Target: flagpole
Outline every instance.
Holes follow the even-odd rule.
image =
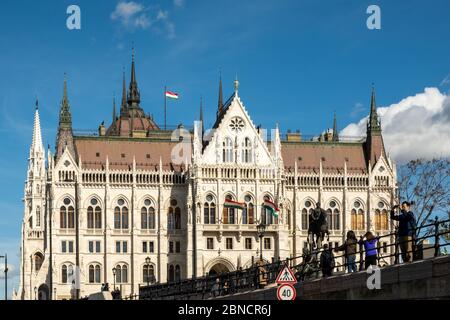
[[[164,130],[167,130],[166,121],[166,117],[167,113],[166,108],[167,110],[167,98],[166,94],[167,90],[165,85],[164,90]]]

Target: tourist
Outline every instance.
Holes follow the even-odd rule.
[[[340,246],[334,249],[335,252],[341,251],[345,251],[345,255],[348,273],[356,272],[357,271],[356,262],[357,240],[355,234],[352,230],[351,230],[347,232],[347,237],[345,242]]]
[[[360,237],[359,244],[363,244],[364,246],[365,258],[365,269],[367,269],[372,265],[377,265],[377,248],[378,238],[374,236],[372,232],[368,231],[365,235]]]
[[[211,289],[211,293],[212,297],[215,297],[220,295],[220,280],[221,279],[217,278]]]
[[[328,244],[324,244],[323,247],[323,251],[320,257],[320,267],[322,271],[323,277],[325,277],[332,276],[333,270],[335,265],[334,256],[331,249],[329,248]]]
[[[392,208],[390,215],[392,220],[399,221],[398,232],[398,238],[403,262],[409,262],[413,260],[413,247],[415,239],[416,229],[416,221],[413,212],[410,211],[411,203],[404,201],[401,206],[400,214],[398,215],[395,214],[395,210],[399,208],[398,204]]]

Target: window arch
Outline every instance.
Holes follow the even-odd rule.
[[[89,272],[89,283],[101,283],[101,268],[99,264],[92,264],[88,266]]]
[[[245,207],[243,211],[242,212],[242,224],[254,224],[254,202],[253,197],[249,195],[245,195],[244,199],[245,205]]]
[[[228,163],[233,162],[233,143],[231,138],[227,137],[226,137],[223,142],[223,159],[222,159],[224,163]]]
[[[128,268],[127,264],[118,264],[115,266],[116,278],[116,283],[122,284],[127,283],[128,283]]]
[[[73,265],[71,264],[63,264],[61,267],[61,282],[65,284],[67,284],[70,278],[71,280],[73,276]]]
[[[301,215],[302,225],[302,230],[308,230],[309,226],[309,216],[313,210],[313,201],[308,199],[309,200],[305,200],[304,203]]]
[[[264,204],[262,204],[261,207],[261,220],[260,222],[266,225],[277,224],[278,222],[278,218],[273,216],[272,212],[264,207]],[[270,196],[269,195],[265,195],[263,200],[267,200],[272,201]]]
[[[354,201],[352,205],[351,216],[351,226],[353,230],[360,230],[360,231],[365,229],[365,223],[364,210],[361,201],[357,200],[355,201]]]
[[[328,203],[327,216],[327,220],[329,227],[330,230],[340,230],[340,209],[337,201],[336,200],[332,200]]]
[[[40,206],[37,206],[36,209],[36,227],[40,227],[41,225],[41,211]]]
[[[87,225],[88,229],[101,229],[102,225],[102,216],[101,218],[102,211],[98,201],[95,197],[90,200],[90,204],[87,209]]]
[[[144,201],[144,205],[141,209],[141,228],[144,229],[155,229],[155,210],[152,202],[149,198]]]
[[[37,272],[41,269],[44,259],[42,253],[38,252],[34,254],[34,266],[35,272]]]
[[[236,209],[232,207],[225,207],[224,205],[222,215],[222,220],[223,224],[235,224],[236,222]],[[228,194],[229,195],[226,195],[225,199],[230,200],[234,200],[232,196]]]
[[[250,138],[246,137],[243,142],[242,145],[242,162],[245,163],[251,163],[252,161],[252,144]]]
[[[117,202],[117,204],[114,210],[114,228],[117,229],[128,229],[129,222],[129,217],[128,208],[124,199],[120,198]]]
[[[168,210],[168,230],[181,229],[181,210],[179,206],[178,205],[177,200],[171,198],[170,202],[170,206]]]
[[[386,204],[381,201],[378,203],[378,207],[375,211],[375,229],[378,230],[387,230],[389,229],[388,224],[388,212],[386,208]]]
[[[143,272],[143,278],[142,278],[144,283],[148,283],[152,284],[155,282],[155,278],[154,274],[155,274],[154,270],[154,266],[151,264],[147,265],[144,265],[142,270]]]
[[[208,194],[205,199],[204,208],[204,224],[216,224],[216,206],[214,197],[210,194]]]
[[[63,229],[73,229],[75,224],[75,215],[73,202],[70,198],[66,197],[63,201],[63,205],[60,208],[60,228]]]

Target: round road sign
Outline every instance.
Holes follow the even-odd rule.
[[[293,285],[287,284],[283,284],[279,286],[277,292],[277,296],[278,300],[295,300],[296,296],[296,290]]]

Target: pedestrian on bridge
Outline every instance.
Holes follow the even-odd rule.
[[[352,273],[357,271],[356,260],[357,242],[358,244],[354,231],[350,230],[347,233],[347,237],[345,242],[340,246],[335,248],[334,251],[336,252],[340,251],[344,251],[345,253],[346,262],[348,273]]]
[[[378,238],[374,236],[372,232],[368,231],[365,235],[360,237],[359,244],[363,244],[364,246],[365,258],[365,269],[367,269],[372,265],[377,265],[377,248]]]
[[[335,265],[334,256],[332,252],[331,248],[329,248],[328,244],[324,244],[323,247],[323,251],[320,257],[320,266],[322,271],[323,277],[325,277],[332,276]]]
[[[391,219],[399,222],[398,231],[398,236],[401,253],[403,262],[409,262],[413,260],[413,246],[415,245],[416,225],[416,220],[412,211],[410,211],[411,203],[407,201],[403,201],[400,210],[400,214],[396,216],[395,210],[399,208],[398,204],[392,208],[390,215]]]

